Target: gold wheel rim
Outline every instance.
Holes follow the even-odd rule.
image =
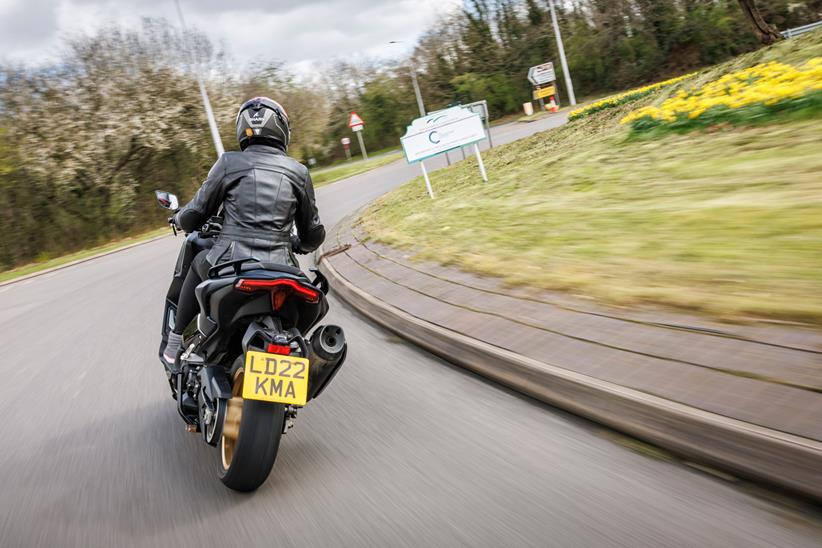
[[[228,400],[226,415],[223,431],[220,444],[223,469],[227,471],[231,464],[235,447],[239,433],[239,429],[242,417],[243,401],[242,395],[244,376],[244,371],[242,367],[234,373],[232,388],[232,398]]]

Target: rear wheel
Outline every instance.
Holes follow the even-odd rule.
[[[285,405],[242,399],[244,373],[243,375],[244,358],[239,356],[231,369],[232,387],[232,397],[228,402],[226,418],[220,444],[221,456],[219,474],[221,480],[227,487],[239,491],[252,491],[258,488],[267,478],[276,459],[285,418]]]

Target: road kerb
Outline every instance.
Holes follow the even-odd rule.
[[[711,413],[525,357],[423,320],[378,299],[350,283],[324,257],[318,267],[330,281],[334,292],[350,305],[374,321],[421,347],[449,361],[530,396],[652,443],[695,461],[822,502],[822,443]]]

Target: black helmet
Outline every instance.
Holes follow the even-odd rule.
[[[290,139],[290,129],[288,117],[284,108],[278,102],[266,97],[256,97],[247,101],[240,107],[236,120],[237,136],[241,149],[245,149],[248,145],[258,143],[281,148],[287,150]]]

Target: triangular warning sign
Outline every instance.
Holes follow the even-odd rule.
[[[359,126],[360,125],[364,125],[364,122],[362,118],[355,112],[351,112],[348,124],[349,127]]]

